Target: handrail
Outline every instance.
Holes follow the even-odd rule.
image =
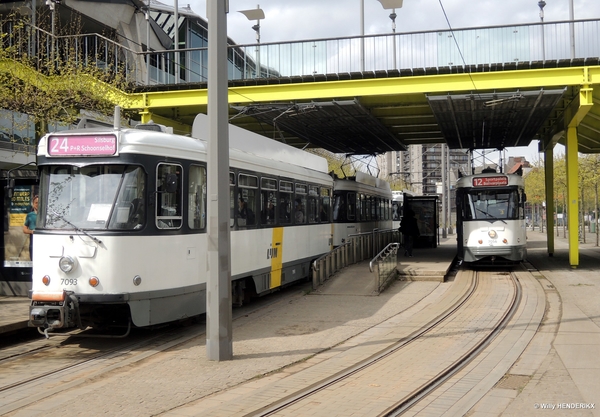
[[[369,264],[369,268],[370,272],[374,272],[373,269],[373,263],[379,259],[381,256],[381,259],[385,259],[385,258],[382,254],[388,250],[388,248],[393,247],[397,250],[399,248],[400,244],[396,242],[394,242],[389,244],[371,260]],[[389,254],[389,250],[386,254],[387,255]]]
[[[312,264],[315,269],[317,268],[317,263],[322,260],[329,256],[332,253],[339,249],[352,244],[351,242],[347,242],[338,246],[331,251],[314,260]]]
[[[377,247],[386,245],[397,240],[396,229],[377,229],[372,231],[350,235],[348,236],[347,241],[325,254],[314,260],[311,265],[313,285],[313,289],[315,289],[331,276],[349,265],[358,263],[371,258],[373,252],[375,252]]]
[[[369,269],[372,274],[374,271],[373,267],[375,262],[377,266],[374,284],[377,292],[380,293],[397,274],[397,255],[400,245],[399,243],[394,242],[389,244],[379,253],[373,258],[369,264]]]
[[[373,231],[359,233],[351,234],[348,235],[348,238],[353,237],[357,237],[371,235],[376,231],[380,233],[389,232],[393,232],[398,230],[396,228],[384,229],[380,229],[376,228],[376,229],[371,230]]]

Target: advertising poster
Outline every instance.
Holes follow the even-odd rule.
[[[31,267],[32,263],[30,258],[29,249],[30,235],[23,233],[23,227],[27,214],[33,210],[32,205],[32,201],[33,197],[37,191],[37,187],[26,185],[15,185],[13,196],[6,208],[4,224],[4,245],[5,249],[4,258],[4,267]]]

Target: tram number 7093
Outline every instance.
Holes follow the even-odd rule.
[[[61,285],[77,285],[77,279],[61,279]]]

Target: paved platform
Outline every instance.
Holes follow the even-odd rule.
[[[28,320],[30,300],[26,297],[14,297],[0,296],[0,334],[10,332],[21,329],[26,328]]]

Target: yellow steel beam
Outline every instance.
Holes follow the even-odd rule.
[[[570,116],[570,118],[566,120],[568,127],[576,127],[580,124],[583,119],[587,114],[594,104],[593,101],[593,88],[585,87],[580,89],[578,98],[580,99],[576,102],[574,100],[573,106],[569,106],[565,114]]]
[[[567,130],[566,147],[566,155],[567,159],[566,163],[567,173],[567,216],[569,236],[568,235],[569,247],[569,263],[572,268],[576,268],[579,264],[579,246],[578,233],[579,229],[578,208],[578,154],[577,129],[573,126],[569,126]]]
[[[169,118],[164,117],[155,113],[153,113],[148,109],[144,109],[138,113],[141,115],[141,123],[148,123],[152,121],[155,123],[171,127],[173,128],[174,133],[184,135],[191,134],[191,126],[187,124],[181,123]]]
[[[254,102],[300,101],[318,99],[330,99],[363,96],[378,96],[443,93],[465,91],[495,91],[505,89],[550,88],[561,88],[567,85],[581,86],[595,84],[600,84],[600,66],[593,67],[575,67],[486,72],[463,74],[449,74],[418,76],[353,80],[233,87],[229,88],[229,103],[241,105]],[[207,89],[202,89],[139,93],[129,95],[128,108],[152,108],[194,106],[205,106],[207,102]]]
[[[545,150],[544,154],[545,158],[545,190],[547,229],[547,247],[549,256],[553,257],[554,247],[554,190],[553,183],[554,175],[553,152],[553,147]]]

